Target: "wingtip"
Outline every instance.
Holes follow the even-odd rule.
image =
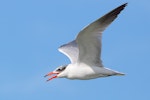
[[[128,4],[129,3],[124,3],[122,6],[126,7]]]
[[[122,5],[128,6],[127,5],[129,4],[127,2]]]
[[[123,5],[127,6],[128,4],[128,2]]]
[[[121,5],[110,12],[110,14],[114,15],[118,15],[128,4],[129,3],[125,3]]]
[[[122,4],[122,5],[117,8],[121,8],[119,7],[123,8],[126,7],[128,4],[129,3],[126,3]]]

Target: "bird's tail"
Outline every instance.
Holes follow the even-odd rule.
[[[114,75],[121,76],[126,75],[124,73],[120,72],[116,72],[116,74]]]

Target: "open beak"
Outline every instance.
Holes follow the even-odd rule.
[[[43,77],[51,76],[53,76],[46,81],[49,81],[53,79],[58,77],[56,76],[60,73],[58,72],[51,72],[47,74]]]

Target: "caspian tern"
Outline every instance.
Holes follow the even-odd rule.
[[[63,78],[74,79],[85,80],[97,78],[102,77],[104,77],[116,75],[124,75],[123,73],[116,71],[110,69],[103,66],[102,61],[100,58],[101,54],[101,43],[102,33],[105,29],[108,26],[116,19],[120,12],[124,9],[127,4],[127,3],[124,4],[116,8],[108,13],[97,20],[90,24],[82,30],[80,31],[75,40],[72,41],[67,44],[62,45],[58,50],[64,54],[70,59],[71,63],[71,64],[61,66],[44,76],[53,76],[47,80],[47,81],[51,80],[55,78]]]

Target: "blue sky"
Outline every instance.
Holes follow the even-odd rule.
[[[150,99],[150,86],[149,88],[150,80],[150,43],[150,33],[149,29],[150,23],[150,11],[149,0],[104,0],[106,1],[99,0],[73,0],[75,1],[67,0],[1,0],[0,3],[0,100],[61,100],[59,99],[66,100],[146,100]],[[127,7],[111,25],[105,31],[103,35],[103,41],[102,56],[103,62],[106,67],[126,73],[126,75],[121,77],[117,76],[106,78],[101,78],[83,81],[79,80],[55,79],[49,82],[44,82],[47,80],[43,76],[50,71],[61,65],[70,63],[67,57],[60,53],[57,49],[59,46],[74,39],[78,32],[85,26],[121,4],[126,2],[129,3]]]

